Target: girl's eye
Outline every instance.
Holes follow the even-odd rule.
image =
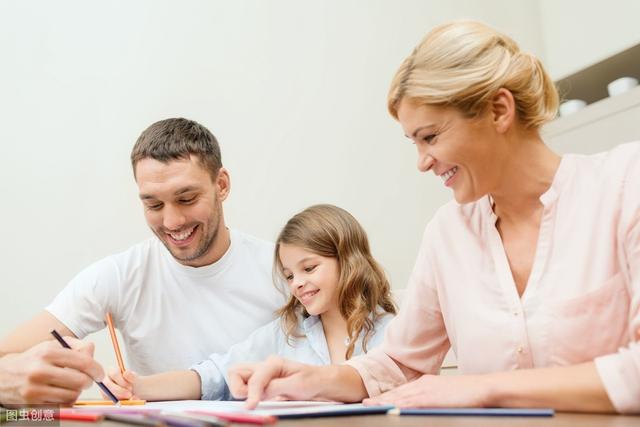
[[[315,265],[313,266],[307,267],[305,268],[305,272],[309,273],[313,271],[317,266]]]
[[[284,278],[288,281],[291,281],[293,279],[293,275],[288,275]]]

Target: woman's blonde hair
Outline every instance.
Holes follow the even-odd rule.
[[[455,107],[469,117],[476,117],[482,112],[499,89],[505,88],[513,94],[520,123],[530,129],[536,129],[556,116],[559,101],[557,89],[539,60],[533,55],[522,52],[517,44],[509,37],[482,23],[470,21],[455,21],[433,28],[404,61],[394,76],[388,95],[388,111],[397,120],[399,103],[405,98],[423,105],[439,105]]]
[[[396,313],[396,307],[391,296],[389,283],[383,270],[371,254],[366,233],[354,217],[343,209],[332,205],[322,204],[312,206],[295,215],[288,221],[279,235],[276,242],[274,266],[274,273],[284,277],[279,251],[281,244],[295,245],[320,256],[336,258],[339,266],[338,301],[339,311],[346,321],[349,343],[345,356],[348,360],[353,354],[355,344],[360,334],[364,332],[362,347],[366,353],[368,340],[373,332],[376,320],[385,314],[378,311],[380,307],[385,313]],[[298,324],[300,316],[310,316],[296,297],[291,295],[286,305],[279,310],[286,336],[290,340],[294,337],[299,337]]]

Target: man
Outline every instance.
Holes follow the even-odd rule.
[[[219,147],[215,137],[202,125],[186,119],[168,119],[153,124],[141,134],[132,151],[131,162],[147,222],[156,237],[136,245],[124,252],[101,260],[79,273],[46,309],[0,342],[0,391],[0,402],[72,402],[82,389],[105,375],[92,356],[93,346],[73,340],[74,351],[62,349],[54,343],[41,343],[50,339],[50,330],[55,329],[63,335],[81,338],[105,327],[105,315],[111,313],[124,341],[128,357],[128,369],[144,374],[187,367],[205,358],[212,352],[221,352],[273,318],[273,313],[284,301],[270,280],[274,245],[225,227],[222,204],[230,192],[230,175],[222,165]]]

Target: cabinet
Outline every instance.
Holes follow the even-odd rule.
[[[553,150],[560,154],[569,152],[587,154],[608,150],[621,143],[636,140],[640,141],[640,85],[630,91],[611,98],[606,98],[596,102],[573,114],[559,118],[545,125],[542,130],[542,138]]]
[[[621,143],[640,139],[640,85],[630,91],[614,97],[607,97],[606,87],[609,82],[623,76],[631,76],[640,80],[640,44],[556,82],[563,99],[582,99],[590,103],[584,109],[565,117],[560,117],[544,126],[542,130],[542,136],[546,143],[558,153],[574,152],[588,154],[608,150]]]

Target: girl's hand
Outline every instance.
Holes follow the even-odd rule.
[[[118,368],[111,368],[108,373],[103,382],[107,387],[117,398],[122,400],[131,399],[138,399],[134,393],[134,385],[142,378],[132,371],[125,371],[123,375]],[[102,393],[105,399],[109,398]]]

